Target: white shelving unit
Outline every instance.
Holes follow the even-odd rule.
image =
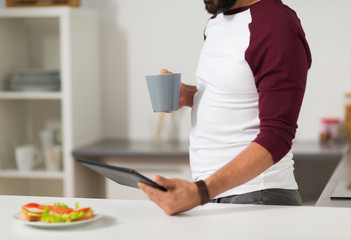
[[[41,7],[39,8],[10,8],[0,10],[0,194],[44,195],[74,197],[96,195],[92,190],[95,183],[89,181],[89,172],[74,162],[71,153],[75,147],[90,143],[101,138],[100,103],[100,77],[99,28],[98,15],[92,11],[66,7]],[[51,172],[44,169],[25,172],[16,170],[14,151],[15,147],[22,144],[32,144],[40,148],[39,132],[49,122],[55,122],[61,124],[63,159],[63,171]],[[61,91],[55,92],[12,92],[7,87],[7,83],[10,77],[18,69],[55,69],[60,71],[61,81]]]
[[[0,94],[0,99],[5,100],[5,99],[22,100],[31,100],[29,99],[36,100],[40,100],[38,99],[47,100],[60,100],[62,99],[62,95],[61,92],[54,92],[50,93],[44,92],[33,93],[29,92],[17,92],[1,91]]]
[[[3,178],[7,178],[12,179],[10,178],[17,179],[57,179],[62,180],[64,177],[64,173],[62,172],[51,172],[43,170],[41,171],[40,171],[20,172],[16,170],[8,170],[4,171],[1,171],[1,177]]]

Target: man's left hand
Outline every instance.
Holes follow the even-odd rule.
[[[169,179],[156,175],[155,178],[155,182],[164,187],[168,190],[165,192],[160,190],[143,183],[139,182],[138,185],[148,196],[150,200],[154,202],[161,208],[162,208],[167,215],[172,215],[189,210],[199,205],[200,205],[201,201],[197,186],[194,182],[190,182],[182,179]]]

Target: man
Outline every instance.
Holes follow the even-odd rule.
[[[287,205],[301,205],[301,200],[297,191],[298,187],[294,178],[291,148],[297,125],[297,121],[304,94],[308,69],[311,64],[311,55],[299,20],[294,12],[279,0],[205,0],[206,10],[214,15],[208,22],[205,32],[205,40],[196,74],[197,86],[182,85],[179,107],[187,106],[192,108],[192,125],[189,150],[191,169],[195,183],[179,179],[168,179],[155,175],[155,182],[168,188],[168,192],[162,192],[142,183],[139,184],[140,188],[169,215],[188,210],[196,206],[204,204],[210,201],[222,203],[241,203]],[[167,69],[160,72],[167,73]]]

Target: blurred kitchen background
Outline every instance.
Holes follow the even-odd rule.
[[[80,8],[89,9],[100,12],[101,58],[101,110],[103,133],[104,137],[123,138],[134,140],[148,140],[152,134],[150,130],[157,120],[157,116],[152,111],[151,105],[145,83],[145,75],[158,73],[161,68],[166,68],[175,72],[181,72],[183,81],[190,84],[195,84],[194,75],[203,41],[203,31],[209,16],[205,11],[203,2],[199,0],[190,1],[184,0],[173,1],[155,0],[146,1],[126,0],[82,0]],[[336,0],[332,2],[323,0],[285,0],[284,2],[296,10],[306,33],[313,56],[313,64],[309,74],[305,97],[301,112],[296,140],[318,141],[319,136],[320,122],[323,117],[336,117],[343,121],[344,115],[344,108],[345,92],[351,91],[349,72],[351,65],[351,31],[347,27],[351,20],[351,16],[347,12],[351,6],[351,2],[346,0]],[[187,140],[190,127],[189,114],[189,109],[185,109],[166,116],[164,128],[165,137],[181,140]],[[0,0],[0,7],[5,8],[5,0]],[[173,125],[177,125],[177,131],[174,131]]]
[[[163,67],[171,71],[182,73],[182,81],[188,84],[195,84],[194,75],[203,42],[203,31],[210,16],[205,12],[203,0],[179,0],[175,1],[157,0],[142,1],[138,0],[81,0],[78,8],[97,12],[99,23],[98,33],[99,42],[97,54],[100,71],[97,76],[100,90],[97,94],[99,105],[97,114],[101,117],[98,122],[100,131],[99,139],[121,139],[133,142],[142,141],[151,141],[154,135],[160,115],[153,112],[149,98],[145,78],[146,74],[157,74]],[[336,121],[342,128],[345,115],[345,93],[351,91],[351,84],[349,73],[351,66],[351,30],[347,27],[351,20],[349,12],[351,8],[351,2],[347,0],[336,0],[332,2],[324,0],[285,0],[282,1],[296,10],[304,28],[311,49],[313,61],[309,74],[305,96],[298,123],[299,127],[296,136],[296,142],[320,143],[322,125],[331,120],[332,125]],[[190,109],[186,108],[165,116],[160,139],[165,142],[187,142],[190,129]],[[21,175],[10,175],[8,184],[14,184]],[[0,10],[6,8],[6,0],[0,0]],[[62,190],[61,194],[69,196],[73,191]],[[66,170],[65,174],[72,175],[73,167]],[[59,184],[66,175],[57,177]],[[57,129],[57,123],[51,123],[51,128]],[[340,130],[340,139],[344,135]],[[30,180],[36,178],[29,175]],[[62,184],[67,186],[72,182]],[[325,167],[330,169],[329,165]]]

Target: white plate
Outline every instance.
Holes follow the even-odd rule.
[[[84,224],[86,223],[95,221],[101,218],[101,214],[96,213],[94,209],[94,218],[80,221],[67,222],[53,223],[49,223],[38,221],[24,221],[19,219],[19,213],[17,213],[13,216],[13,220],[21,224],[37,227],[44,228],[58,228],[71,226]]]

